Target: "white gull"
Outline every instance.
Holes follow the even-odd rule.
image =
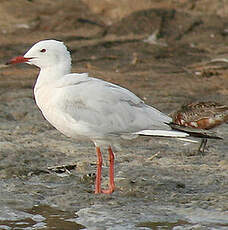
[[[71,58],[70,53],[62,42],[54,40],[44,40],[37,43],[24,55],[11,59],[8,64],[22,63],[24,62],[39,67],[40,71],[34,89],[36,103],[44,116],[57,130],[69,137],[74,138],[86,138],[91,140],[95,143],[98,161],[95,188],[95,193],[111,193],[115,190],[114,177],[114,155],[112,151],[112,146],[122,138],[132,139],[140,135],[158,136],[183,138],[189,136],[189,133],[173,130],[170,126],[172,119],[151,106],[147,105],[139,98],[134,94],[128,90],[117,85],[95,78],[89,77],[87,73],[77,74],[79,73],[71,73]],[[102,154],[100,148],[104,146],[108,148],[110,165],[109,174],[109,187],[106,191],[101,189]]]

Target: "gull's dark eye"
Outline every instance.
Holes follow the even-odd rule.
[[[41,49],[40,52],[45,53],[46,51],[46,49]]]

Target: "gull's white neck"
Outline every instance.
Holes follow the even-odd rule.
[[[41,68],[34,88],[35,92],[40,89],[44,87],[50,86],[52,85],[58,80],[65,75],[70,73],[71,71],[71,63],[69,62],[63,62],[56,65],[50,66],[43,68]]]
[[[69,74],[71,70],[71,64],[66,65],[66,63],[64,64],[60,65],[48,66],[50,67],[41,68],[34,89],[34,94],[36,103],[41,110],[47,120],[48,119],[45,111],[48,111],[49,104],[47,102],[52,96],[53,98],[53,90],[51,89],[54,89],[59,79],[60,79],[67,74]]]

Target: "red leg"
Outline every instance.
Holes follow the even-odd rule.
[[[106,194],[110,194],[115,190],[114,175],[114,155],[112,150],[110,146],[108,149],[109,155],[109,164],[110,162],[109,169],[109,189],[105,190],[102,190],[101,192]]]
[[[102,155],[99,147],[96,147],[97,161],[97,170],[96,174],[95,189],[95,194],[101,193],[102,192],[101,189],[101,181],[102,165]]]

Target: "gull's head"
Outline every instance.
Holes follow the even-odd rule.
[[[19,56],[14,58],[10,60],[7,64],[26,63],[33,65],[34,65],[40,68],[55,67],[65,65],[67,69],[71,64],[71,60],[70,53],[67,49],[63,42],[58,41],[54,40],[43,40],[35,44],[26,52],[24,56]]]

